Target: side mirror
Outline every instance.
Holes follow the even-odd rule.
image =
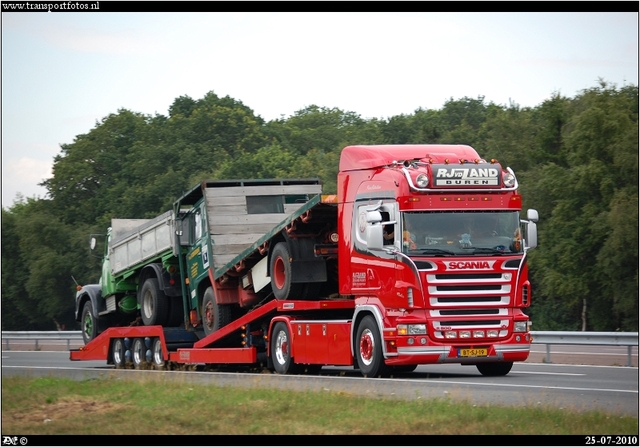
[[[378,251],[383,249],[383,229],[382,225],[378,224],[374,224],[372,225],[368,225],[366,231],[366,239],[367,247],[371,250]]]
[[[90,249],[93,250],[95,249],[97,242],[95,237],[92,237],[90,241]]]
[[[526,231],[527,231],[526,238],[527,247],[525,248],[531,249],[537,247],[537,224],[533,221],[528,221]]]
[[[529,209],[528,211],[527,209],[527,220],[534,222],[536,222],[540,219],[539,218],[537,210],[533,209]]]

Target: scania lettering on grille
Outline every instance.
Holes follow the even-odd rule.
[[[494,265],[495,261],[443,261],[448,270],[492,270]]]

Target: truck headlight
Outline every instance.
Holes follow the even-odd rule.
[[[526,321],[516,321],[514,324],[514,332],[527,332],[528,322]]]
[[[513,174],[509,172],[505,172],[503,175],[503,182],[506,188],[507,187],[513,187],[515,184],[516,179],[514,174]]]
[[[420,188],[424,188],[428,186],[429,184],[429,179],[427,175],[425,174],[419,174],[416,179],[416,183]]]
[[[397,331],[398,335],[424,335],[427,333],[425,324],[399,324],[397,327]]]

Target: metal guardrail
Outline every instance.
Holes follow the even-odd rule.
[[[10,340],[26,341],[35,341],[35,350],[39,350],[39,341],[66,340],[67,344],[67,349],[70,349],[71,341],[82,341],[82,331],[2,331],[1,334],[2,340],[4,344],[4,349],[10,350]]]
[[[638,347],[639,332],[607,332],[553,331],[531,331],[533,343],[546,345],[546,362],[551,363],[550,345],[590,345],[613,346],[627,346],[628,366],[632,366],[632,347]],[[5,350],[10,350],[10,340],[31,340],[35,342],[35,350],[39,349],[39,341],[50,340],[66,340],[68,350],[72,341],[82,341],[81,331],[2,331],[1,335]]]
[[[627,346],[627,366],[632,366],[632,346],[638,346],[638,332],[592,332],[570,331],[530,331],[533,338],[533,343],[546,344],[546,362],[551,364],[550,353],[550,346],[555,344],[572,345],[591,345],[614,346]]]

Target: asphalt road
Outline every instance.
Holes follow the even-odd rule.
[[[175,380],[221,386],[260,387],[296,390],[311,390],[321,392],[403,399],[424,399],[435,398],[470,402],[476,405],[497,404],[511,406],[544,406],[578,411],[599,410],[608,414],[638,417],[638,367],[580,365],[525,362],[515,364],[511,372],[505,377],[483,377],[474,366],[450,365],[420,365],[415,372],[386,379],[364,378],[352,368],[324,367],[318,376],[301,375],[287,376],[234,368],[214,371],[157,371],[117,370],[101,361],[71,362],[67,351],[3,351],[2,353],[2,376],[16,375],[37,377],[46,376],[66,377],[78,380],[110,377],[133,378],[143,377],[154,380]]]

